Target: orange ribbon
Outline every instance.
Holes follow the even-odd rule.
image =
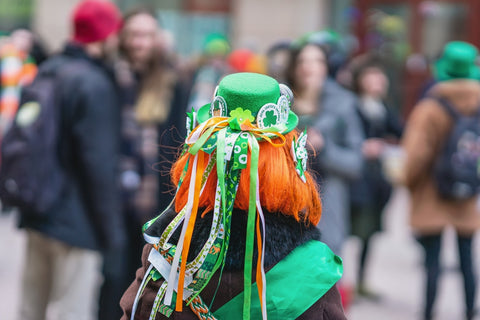
[[[201,181],[203,173],[205,152],[198,155],[198,160],[195,181],[194,199],[193,204],[192,210],[185,235],[183,251],[182,250],[181,263],[177,291],[176,307],[175,310],[181,312],[183,304],[183,292],[185,273],[186,265],[191,241],[194,227],[196,219],[198,208],[199,199],[201,188]],[[184,223],[188,223],[185,220]]]

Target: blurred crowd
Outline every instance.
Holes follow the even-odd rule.
[[[157,215],[173,200],[174,188],[170,180],[170,166],[179,154],[186,133],[185,114],[211,102],[218,83],[225,75],[236,72],[253,72],[267,74],[291,87],[296,99],[292,110],[299,116],[298,131],[307,131],[310,156],[309,168],[315,173],[321,192],[323,212],[319,227],[323,239],[339,256],[347,237],[354,235],[363,241],[355,293],[371,299],[380,299],[365,281],[371,237],[382,228],[382,213],[396,184],[405,184],[412,193],[412,227],[425,252],[426,287],[424,319],[431,319],[439,274],[439,255],[441,234],[446,225],[454,225],[459,233],[460,260],[465,281],[466,319],[473,319],[476,286],[471,248],[472,239],[479,225],[475,200],[447,201],[434,194],[430,168],[448,130],[435,127],[435,118],[447,128],[452,127],[448,114],[431,99],[420,100],[406,124],[388,101],[389,81],[383,56],[375,54],[357,54],[352,48],[346,49],[342,38],[332,30],[315,31],[293,41],[274,43],[266,53],[255,52],[247,48],[234,48],[226,35],[213,33],[205,37],[202,55],[187,59],[178,56],[155,13],[146,8],[137,8],[122,15],[114,6],[87,0],[76,8],[71,20],[73,35],[60,53],[50,54],[32,31],[21,29],[0,37],[0,139],[6,134],[15,120],[21,99],[21,90],[62,58],[63,64],[81,63],[82,67],[70,72],[58,87],[59,94],[68,111],[61,115],[62,142],[59,152],[66,168],[67,183],[62,198],[47,219],[34,218],[27,212],[20,211],[20,225],[28,231],[27,253],[23,283],[21,319],[44,319],[47,309],[52,319],[120,319],[121,313],[118,302],[141,264],[140,259],[143,245],[142,226]],[[472,46],[465,49],[460,46],[444,51],[442,70],[453,70],[447,78],[434,74],[424,96],[446,97],[461,107],[459,113],[473,114],[480,101],[479,75],[473,72],[478,51]],[[340,292],[346,297],[349,286],[340,282]],[[473,61],[463,53],[473,49]],[[468,71],[459,71],[464,64]]]

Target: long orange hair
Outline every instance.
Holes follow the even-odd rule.
[[[260,147],[258,168],[260,201],[263,208],[270,212],[276,212],[293,216],[296,220],[315,225],[319,222],[322,210],[321,202],[315,181],[310,174],[306,171],[306,184],[302,181],[295,170],[295,166],[291,154],[291,148],[293,137],[298,137],[296,130],[285,135],[286,140],[284,146],[276,147],[265,141],[259,143]],[[192,172],[193,156],[187,152],[176,161],[171,169],[173,183],[177,186],[180,178],[188,159],[190,158],[189,167],[183,182],[176,195],[175,208],[178,213],[186,205],[188,197],[188,188]],[[246,169],[242,169],[234,207],[244,211],[248,211],[249,197],[249,181],[250,160]],[[203,193],[199,200],[199,207],[204,208],[208,211],[212,210],[214,206],[217,176],[215,165],[205,185]],[[204,171],[207,164],[205,160],[204,167],[197,170]],[[199,156],[204,156],[203,151],[199,151]],[[277,138],[274,142],[279,143]]]

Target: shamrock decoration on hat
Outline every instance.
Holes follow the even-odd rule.
[[[248,119],[250,124],[255,124],[260,129],[275,128],[280,133],[284,134],[293,130],[298,123],[298,117],[290,110],[290,106],[293,100],[293,94],[287,86],[283,85],[279,85],[277,81],[270,77],[264,75],[252,73],[237,73],[225,77],[220,83],[217,89],[212,103],[201,107],[198,112],[198,121],[202,123],[215,116],[236,118],[242,124]]]

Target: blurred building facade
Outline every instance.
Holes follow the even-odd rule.
[[[328,25],[329,0],[301,0],[297,1],[285,0],[185,0],[181,1],[173,0],[156,1],[152,0],[115,0],[123,12],[138,5],[147,5],[156,11],[163,27],[173,34],[178,51],[183,55],[187,56],[200,50],[206,33],[219,32],[230,36],[234,48],[245,47],[262,53],[269,45],[278,40],[293,39],[306,32],[323,28]],[[45,42],[52,51],[61,47],[68,37],[70,32],[69,22],[70,14],[73,8],[80,0],[0,0],[0,31],[9,31],[18,27],[32,28]]]
[[[139,5],[147,5],[153,8],[159,17],[160,23],[172,36],[177,51],[183,56],[188,57],[201,51],[205,35],[214,32],[229,35],[233,48],[245,48],[262,53],[275,42],[295,39],[307,32],[318,30],[328,27],[343,35],[355,36],[356,45],[351,54],[375,51],[386,57],[392,87],[390,97],[395,107],[404,111],[405,117],[418,98],[430,74],[430,64],[437,56],[445,43],[452,40],[465,40],[480,47],[478,32],[480,25],[480,0],[269,0],[114,0],[123,11]],[[44,40],[52,52],[61,47],[70,34],[69,19],[71,9],[81,0],[0,0],[0,31],[9,31],[17,27],[30,27]]]
[[[469,42],[480,48],[479,30],[480,26],[480,1],[474,0],[347,0],[353,22],[351,29],[357,38],[359,45],[359,52],[376,51],[388,59],[390,76],[400,85],[394,87],[392,95],[398,107],[402,109],[403,115],[407,117],[411,109],[422,93],[431,76],[430,66],[433,61],[438,58],[444,45],[449,41],[460,40]]]

